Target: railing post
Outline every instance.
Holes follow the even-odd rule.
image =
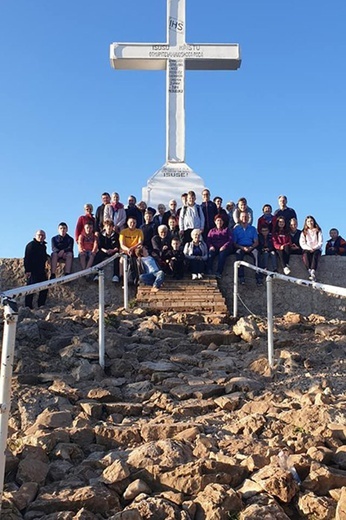
[[[237,261],[234,264],[234,280],[233,299],[233,317],[237,317],[238,311],[238,271],[240,263],[241,262]]]
[[[268,362],[271,369],[274,364],[274,354],[273,331],[273,298],[272,287],[273,281],[272,277],[268,275],[266,278],[267,298],[267,318],[268,340]]]
[[[104,370],[105,366],[105,316],[104,307],[105,309],[104,300],[104,270],[102,269],[98,271],[99,293],[99,363]]]
[[[2,349],[1,364],[0,387],[0,476],[0,511],[2,502],[3,494],[5,472],[6,454],[9,416],[11,404],[11,383],[13,367],[16,333],[16,329],[18,318],[18,307],[15,301],[5,297],[2,302],[4,306],[4,325]]]
[[[123,277],[124,287],[123,285],[124,293],[124,308],[127,309],[128,309],[128,259],[127,255],[124,255],[123,258]]]

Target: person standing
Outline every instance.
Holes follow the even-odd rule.
[[[169,208],[164,214],[162,224],[164,224],[168,226],[168,222],[169,218],[173,217],[176,219],[178,218],[177,211],[177,203],[175,199],[171,199],[169,202]]]
[[[248,205],[247,200],[245,197],[241,197],[238,201],[236,206],[233,212],[233,217],[234,225],[240,224],[240,213],[246,211],[248,214],[248,224],[251,225],[253,224],[253,210]]]
[[[105,219],[104,216],[105,207],[109,204],[110,204],[111,200],[110,194],[108,192],[104,192],[103,194],[102,192],[101,199],[102,203],[101,205],[97,207],[95,215],[95,231],[97,234],[101,233],[101,232],[103,228],[103,223]]]
[[[126,220],[126,214],[124,206],[120,201],[120,197],[117,192],[113,192],[111,198],[111,202],[105,206],[103,217],[105,222],[107,220],[113,220],[114,224],[114,230],[119,234],[122,229],[124,228]]]
[[[24,262],[25,276],[27,281],[27,285],[29,285],[45,281],[47,280],[46,265],[48,258],[46,247],[46,233],[41,229],[35,233],[35,236],[32,241],[27,244],[25,249]],[[48,293],[47,289],[40,291],[38,297],[38,307],[45,305]],[[34,294],[29,294],[25,296],[25,305],[31,309],[33,309],[33,300]]]
[[[191,232],[195,229],[200,229],[201,233],[202,233],[204,229],[205,221],[204,214],[201,208],[196,202],[196,197],[195,192],[191,190],[188,192],[187,201],[187,205],[183,207],[179,215],[179,227],[180,233],[183,239],[183,245],[191,241]]]
[[[75,240],[77,244],[78,242],[79,237],[82,232],[83,232],[85,224],[91,222],[93,226],[94,232],[96,228],[96,223],[95,218],[93,214],[93,205],[89,203],[84,204],[84,209],[85,213],[78,218],[75,230]]]
[[[278,200],[279,208],[275,210],[274,214],[275,218],[280,216],[284,217],[285,221],[288,222],[293,218],[297,219],[297,215],[294,209],[287,206],[287,196],[283,195],[279,195]]]
[[[126,223],[130,217],[134,218],[136,221],[136,227],[138,228],[144,223],[142,211],[136,205],[137,201],[136,197],[134,195],[130,195],[128,198],[128,205],[125,210],[126,214]]]
[[[201,205],[202,210],[205,218],[205,223],[203,235],[205,242],[210,230],[215,227],[215,222],[214,220],[218,212],[215,202],[211,201],[210,192],[207,188],[202,191],[202,197],[203,201]]]

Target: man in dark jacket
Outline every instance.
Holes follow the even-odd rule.
[[[46,239],[46,233],[42,230],[38,230],[33,240],[27,244],[25,251],[24,262],[25,275],[27,280],[28,285],[42,282],[47,280],[46,267],[46,262],[48,258],[45,239]],[[48,290],[43,290],[39,292],[38,301],[38,306],[40,307],[44,305],[46,301],[48,293]],[[25,296],[25,305],[32,309],[33,307],[33,294],[29,294]]]
[[[71,273],[73,258],[73,253],[74,241],[72,237],[67,233],[68,227],[65,222],[60,222],[58,226],[58,235],[54,236],[51,241],[52,248],[51,261],[51,279],[56,278],[56,271],[58,262],[65,262],[65,267],[64,271],[66,276]]]
[[[104,192],[103,194],[102,192],[101,199],[102,203],[99,207],[98,205],[95,216],[95,232],[99,233],[100,234],[103,228],[104,214],[105,208],[107,204],[110,204],[111,200],[110,194],[108,192]]]

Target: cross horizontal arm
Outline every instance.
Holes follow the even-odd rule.
[[[135,44],[127,43],[121,44],[113,43],[110,47],[110,60],[112,68],[119,69],[156,70],[165,70],[167,67],[167,61],[177,59],[185,59],[185,68],[188,70],[235,70],[239,68],[241,63],[239,44],[190,44],[178,45],[173,47],[166,44],[140,44],[142,43]]]

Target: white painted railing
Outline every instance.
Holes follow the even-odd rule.
[[[307,286],[320,291],[339,296],[346,297],[346,288],[339,287],[306,280],[300,279],[259,268],[249,263],[242,261],[236,261],[234,264],[234,279],[233,302],[233,316],[237,318],[238,312],[238,294],[239,290],[238,285],[238,270],[241,265],[262,274],[266,276],[267,304],[267,318],[268,340],[268,363],[271,368],[274,366],[274,352],[273,329],[273,280],[278,279],[283,281],[301,286]]]
[[[104,267],[118,257],[122,256],[124,276],[123,280],[124,302],[124,308],[128,309],[128,263],[126,255],[119,255],[118,253],[91,268],[54,279],[9,290],[0,294],[2,304],[4,308],[4,326],[1,361],[0,386],[0,512],[2,501],[4,482],[8,428],[8,423],[11,404],[11,385],[15,345],[17,323],[18,319],[18,305],[16,299],[17,298],[59,285],[68,283],[79,278],[94,274],[98,274],[99,293],[99,363],[103,369],[105,366],[105,349],[104,296]]]

